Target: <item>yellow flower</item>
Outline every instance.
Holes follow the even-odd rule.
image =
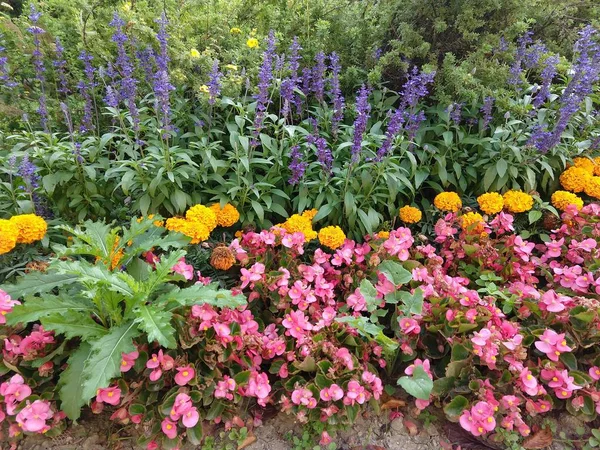
[[[226,66],[225,64],[225,68],[232,71],[237,71],[238,69],[239,68],[235,65],[231,64],[227,64]]]
[[[439,209],[443,211],[447,211],[456,212],[462,207],[462,202],[460,198],[457,193],[453,192],[442,192],[435,197],[434,201],[434,205]]]
[[[329,248],[334,250],[338,248],[345,242],[346,236],[342,230],[339,226],[330,226],[323,228],[319,231],[318,236],[320,243],[325,246]]]
[[[196,48],[192,48],[190,51],[190,56],[195,59],[199,58],[200,57],[200,53]]]
[[[399,216],[402,221],[409,224],[413,224],[419,222],[423,216],[421,212],[418,208],[411,206],[407,205],[400,208],[399,212]]]
[[[381,231],[377,233],[376,237],[379,239],[388,239],[390,235],[390,232],[388,231]]]
[[[504,204],[504,200],[502,196],[498,193],[486,193],[481,195],[477,199],[477,201],[481,210],[488,215],[493,215],[503,210]]]
[[[117,251],[117,247],[119,246],[120,239],[117,235],[114,244],[112,250],[109,256],[110,262],[110,269],[113,270],[117,267],[119,266],[119,262],[120,262],[124,255],[124,248],[122,248]]]
[[[215,213],[217,220],[217,225],[224,227],[229,227],[235,224],[240,219],[240,215],[236,208],[232,205],[228,203],[222,209],[219,203],[216,203],[210,206],[210,208]]]
[[[482,216],[478,213],[472,212],[468,212],[460,217],[461,226],[463,230],[472,233],[476,233],[478,234],[483,232],[485,223]]]
[[[204,94],[208,94],[209,92],[209,87],[206,85],[201,85],[199,88],[199,92],[203,93]]]
[[[317,238],[317,234],[312,228],[312,223],[311,219],[302,215],[298,214],[294,214],[283,223],[279,226],[289,232],[287,233],[301,232],[303,233],[307,241]]]
[[[590,178],[585,187],[585,193],[589,196],[598,199],[600,199],[600,176],[595,176]]]
[[[553,193],[551,197],[551,201],[553,205],[558,209],[564,211],[568,205],[573,204],[580,210],[583,206],[583,200],[577,195],[567,191],[562,191],[560,190]]]
[[[594,160],[595,165],[594,168],[594,175],[596,176],[600,176],[600,157],[596,157]]]
[[[18,228],[19,233],[17,239],[17,243],[29,244],[40,240],[45,236],[47,229],[47,225],[44,219],[34,214],[25,214],[11,217],[10,221]]]
[[[307,218],[312,221],[316,215],[317,215],[318,211],[317,209],[311,209],[302,212],[302,216]]]
[[[217,216],[213,210],[201,204],[197,204],[188,209],[186,213],[186,219],[189,221],[199,222],[205,225],[209,232],[212,232],[217,225]]]
[[[525,192],[511,190],[506,192],[503,196],[505,206],[509,212],[514,213],[518,213],[525,212],[529,210],[533,207],[533,197]]]
[[[151,220],[154,218],[154,214],[149,214],[146,218],[142,217],[138,218],[136,222],[140,223],[145,219]],[[163,227],[164,225],[164,221],[160,220],[156,220],[152,223],[157,227]]]
[[[573,159],[574,166],[585,170],[591,175],[595,174],[594,173],[595,167],[595,162],[592,160],[586,157],[577,157]]]
[[[583,192],[588,181],[591,177],[591,175],[586,169],[574,166],[571,166],[560,175],[560,183],[566,190],[571,191],[576,193]]]
[[[255,38],[249,38],[246,43],[247,46],[252,49],[257,48],[259,45],[259,41]]]
[[[237,27],[234,27],[230,29],[230,33],[233,34],[240,34],[242,30],[241,29]]]
[[[130,1],[126,1],[121,7],[122,11],[127,12],[131,11],[132,5]]]
[[[19,230],[17,226],[12,222],[8,220],[0,219],[0,255],[10,252],[15,247],[17,243],[17,239],[19,235]]]
[[[201,222],[188,220],[181,218],[175,217],[167,219],[165,226],[168,230],[178,232],[192,238],[191,244],[197,244],[208,239],[210,235],[210,230]]]

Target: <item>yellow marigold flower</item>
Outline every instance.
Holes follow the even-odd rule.
[[[156,220],[152,223],[157,227],[163,227],[164,225],[164,221],[160,220]],[[154,214],[150,214],[146,217],[148,220],[152,220],[153,219],[155,215]],[[141,217],[137,219],[137,222],[140,223],[145,219],[144,217]]]
[[[595,174],[594,173],[595,167],[595,162],[592,160],[586,157],[577,157],[573,159],[574,166],[585,170],[591,175]]]
[[[461,226],[463,230],[471,233],[475,233],[479,234],[483,232],[485,223],[482,216],[478,213],[474,212],[468,212],[460,217]]]
[[[46,221],[42,218],[34,214],[25,214],[11,217],[10,221],[18,228],[19,233],[17,239],[17,243],[29,244],[40,240],[45,236],[47,229]]]
[[[112,250],[109,256],[110,262],[110,269],[113,270],[120,265],[119,264],[119,263],[123,257],[124,253],[124,248],[119,249],[118,251],[116,250],[119,245],[120,239],[117,235]]]
[[[225,68],[232,71],[237,71],[238,69],[239,68],[235,65],[231,64],[227,64],[226,66],[225,64]]]
[[[230,33],[233,34],[240,34],[242,30],[241,29],[237,27],[234,27],[230,29]]]
[[[568,205],[572,204],[577,206],[577,209],[581,209],[583,206],[583,200],[577,195],[567,191],[562,191],[560,190],[553,193],[551,197],[551,201],[554,207],[560,210],[565,210]]]
[[[199,221],[194,221],[185,219],[183,218],[175,217],[167,219],[165,226],[168,230],[178,232],[192,238],[191,244],[197,244],[208,239],[210,235],[210,231],[205,224]]]
[[[247,46],[252,49],[257,48],[259,45],[259,41],[255,38],[249,38],[246,43]]]
[[[229,270],[235,263],[235,257],[232,252],[226,245],[220,244],[213,251],[211,255],[210,262],[211,266],[219,270]]]
[[[209,232],[212,232],[217,225],[217,216],[213,210],[201,204],[197,204],[188,209],[186,213],[186,220],[191,221],[199,222],[205,225]]]
[[[312,221],[316,215],[317,215],[318,211],[317,209],[311,209],[303,212],[302,211],[302,216],[307,218]]]
[[[590,173],[585,169],[575,166],[571,166],[560,175],[560,183],[566,190],[571,191],[577,193],[583,192],[588,181],[591,177]]]
[[[190,51],[190,54],[191,58],[195,59],[200,58],[200,53],[196,48],[192,48]]]
[[[388,231],[379,231],[376,236],[379,239],[388,239],[390,235],[390,232]]]
[[[443,211],[448,211],[455,212],[459,210],[462,206],[462,202],[460,198],[457,193],[453,192],[442,192],[435,197],[434,201],[434,205],[439,209]]]
[[[423,216],[421,212],[418,208],[411,206],[407,205],[400,208],[399,212],[399,216],[402,221],[409,224],[413,224],[419,222]]]
[[[279,225],[289,233],[302,232],[305,236],[306,240],[309,241],[316,238],[317,234],[312,228],[312,221],[307,217],[303,216],[299,214],[295,214],[288,218],[283,224]]]
[[[600,176],[600,157],[596,157],[594,160],[595,165],[594,168],[594,175],[596,176]]]
[[[328,226],[320,230],[318,234],[319,242],[323,245],[329,248],[334,250],[338,248],[345,242],[346,236],[342,230],[339,226]]]
[[[210,208],[216,215],[218,225],[224,227],[229,227],[233,225],[239,221],[240,215],[236,208],[232,205],[228,203],[222,209],[219,203],[216,203],[210,206]]]
[[[477,201],[481,210],[488,215],[493,215],[503,210],[504,204],[504,200],[501,194],[497,193],[486,193],[481,195],[477,199]]]
[[[199,90],[200,93],[207,94],[209,93],[209,87],[206,85],[201,85],[198,90]]]
[[[0,255],[10,252],[15,247],[17,243],[17,239],[19,235],[19,230],[16,224],[8,220],[0,219]]]
[[[598,199],[600,199],[600,176],[595,176],[590,178],[590,179],[586,184],[585,189],[585,193],[589,196]]]
[[[509,212],[514,213],[518,213],[525,212],[529,210],[533,207],[533,197],[525,192],[511,190],[506,192],[503,196],[505,206]]]

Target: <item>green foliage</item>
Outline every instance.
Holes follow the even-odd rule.
[[[423,366],[414,366],[412,375],[400,377],[398,380],[398,384],[409,394],[418,399],[425,400],[429,400],[429,397],[433,389],[433,381],[430,376],[424,370]]]

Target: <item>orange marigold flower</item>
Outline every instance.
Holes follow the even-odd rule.
[[[323,228],[319,231],[318,236],[320,243],[325,246],[329,248],[334,250],[340,247],[345,242],[346,236],[342,229],[338,226],[330,226]]]
[[[575,194],[567,191],[562,191],[560,190],[553,193],[551,197],[551,201],[554,207],[560,210],[565,210],[567,206],[572,204],[576,205],[577,209],[581,209],[583,206],[583,200]]]
[[[583,192],[588,181],[592,175],[585,169],[575,166],[571,166],[560,175],[560,183],[566,190],[577,193]]]
[[[233,225],[239,221],[240,215],[237,209],[232,205],[228,203],[222,209],[219,203],[216,203],[212,205],[211,204],[210,209],[215,213],[218,225],[224,227],[229,227]]]
[[[17,239],[17,243],[29,244],[40,240],[45,236],[47,229],[47,223],[43,218],[33,214],[24,214],[22,215],[18,215],[11,217],[10,221],[18,228],[19,233]]]
[[[232,252],[226,245],[220,244],[213,251],[211,255],[210,262],[211,266],[219,270],[229,270],[235,263],[235,257]]]
[[[504,200],[501,194],[493,192],[494,193],[487,193],[480,195],[477,199],[480,209],[485,213],[489,215],[493,215],[503,210],[504,204]]]
[[[17,239],[19,235],[19,230],[17,226],[12,222],[4,219],[0,219],[0,255],[7,253],[14,249],[17,243]]]
[[[408,224],[412,224],[416,223],[420,221],[422,217],[422,212],[418,208],[411,206],[407,205],[400,208],[399,212],[399,216],[402,221]]]
[[[439,209],[443,211],[447,211],[456,212],[462,208],[462,202],[460,198],[457,193],[453,192],[442,192],[437,195],[434,200],[434,205]]]
[[[581,168],[587,171],[590,175],[594,175],[595,165],[596,165],[594,161],[586,157],[577,157],[573,159],[573,163],[575,167]]]
[[[510,213],[519,213],[529,211],[533,206],[533,197],[525,192],[511,190],[506,192],[503,196],[504,201],[504,205]]]
[[[595,176],[590,178],[588,182],[586,183],[584,191],[589,196],[598,199],[600,199],[600,176]]]
[[[193,221],[202,223],[208,229],[209,233],[212,232],[217,225],[217,216],[213,210],[201,204],[197,204],[188,209],[186,213],[186,219],[189,221]]]
[[[460,217],[461,226],[463,230],[472,233],[480,234],[484,231],[484,227],[485,223],[481,214],[474,212],[468,212]]]

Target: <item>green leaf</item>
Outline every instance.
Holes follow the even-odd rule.
[[[363,279],[360,284],[359,289],[360,293],[362,294],[365,299],[368,311],[371,312],[375,310],[379,305],[381,301],[377,297],[377,290],[369,280]]]
[[[470,352],[469,351],[464,345],[460,344],[454,344],[451,351],[451,361],[461,361],[465,360],[470,356]]]
[[[456,383],[456,379],[453,377],[443,377],[434,381],[433,385],[432,394],[439,397],[448,393],[454,387]]]
[[[415,366],[413,372],[412,376],[404,376],[398,379],[398,384],[409,394],[418,399],[428,400],[433,388],[433,382],[422,366]]]
[[[160,261],[156,264],[154,272],[153,270],[145,283],[144,281],[142,289],[145,295],[149,296],[167,282],[170,281],[173,267],[179,260],[185,256],[187,252],[183,250],[178,250],[171,253],[167,256],[161,256]]]
[[[99,337],[107,333],[107,329],[97,323],[91,318],[89,314],[82,313],[70,310],[67,314],[52,314],[39,320],[46,330],[54,331],[57,334],[64,334],[67,339],[79,337],[86,342]]]
[[[423,302],[423,292],[419,287],[412,293],[405,291],[398,291],[397,294],[401,299],[405,307],[401,309],[407,314],[413,314],[418,315],[422,314]]]
[[[496,163],[496,170],[497,172],[499,177],[501,178],[505,175],[508,168],[508,165],[505,159],[499,159]]]
[[[116,292],[132,297],[135,293],[130,284],[136,284],[135,280],[125,273],[117,274],[110,272],[103,264],[93,265],[86,261],[78,260],[80,261],[57,261],[55,265],[56,269],[60,272],[71,275],[77,275],[79,283],[86,284],[99,285],[104,286],[111,291]],[[125,281],[128,278],[130,278],[129,282]]]
[[[66,369],[62,371],[59,381],[60,386],[59,395],[61,402],[61,410],[65,412],[68,418],[75,421],[80,417],[81,408],[86,402],[83,398],[82,394],[85,375],[85,364],[92,352],[91,346],[87,343],[83,342],[76,351],[72,353],[68,361],[68,365]]]
[[[164,302],[173,301],[182,306],[187,306],[200,305],[205,303],[220,308],[237,308],[247,304],[246,298],[242,294],[234,296],[229,290],[217,289],[212,285],[205,286],[200,284],[196,284],[184,289],[176,288],[160,296],[154,303],[157,304]]]
[[[73,283],[78,280],[78,276],[71,274],[59,274],[55,272],[46,272],[34,271],[19,278],[16,284],[12,285],[6,285],[0,286],[1,289],[15,299],[35,294],[48,292],[57,287]]]
[[[49,295],[42,297],[26,297],[21,305],[16,305],[11,313],[6,316],[8,325],[25,324],[39,320],[44,317],[54,314],[67,315],[75,311],[82,311],[93,312],[97,310],[94,305],[86,299],[68,296],[65,293],[57,296]]]
[[[528,214],[529,223],[532,224],[542,218],[543,214],[541,211],[537,210],[530,210]]]
[[[444,409],[445,414],[450,417],[457,417],[461,415],[463,411],[467,408],[469,403],[467,398],[463,396],[459,395],[452,399],[452,401],[445,406]]]
[[[139,334],[134,322],[131,322],[120,326],[111,328],[108,334],[97,340],[92,343],[91,353],[85,364],[84,368],[86,376],[81,396],[82,400],[86,402],[96,395],[97,390],[108,386],[112,378],[120,374],[121,354],[130,352],[136,350],[132,340]]]
[[[377,270],[385,275],[387,279],[395,285],[405,284],[411,281],[412,277],[411,273],[407,270],[400,264],[394,261],[386,260],[381,263],[377,266]]]
[[[171,324],[172,313],[165,311],[161,311],[152,306],[141,305],[135,310],[137,317],[136,322],[139,323],[141,329],[147,333],[149,343],[156,341],[162,346],[168,348],[175,348],[177,344],[174,336],[175,330]]]

